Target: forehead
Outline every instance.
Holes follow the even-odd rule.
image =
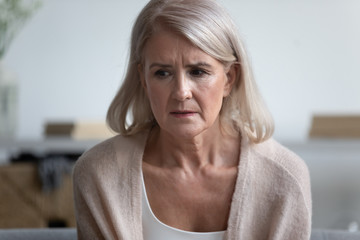
[[[178,60],[180,58],[184,60],[191,61],[217,61],[192,43],[186,38],[182,35],[173,31],[164,29],[158,29],[147,41],[144,48],[143,55],[143,61],[147,62],[150,61],[163,61],[170,62]]]

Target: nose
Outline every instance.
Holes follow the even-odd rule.
[[[188,79],[187,80],[186,75],[181,73],[182,74],[176,74],[176,75],[173,87],[173,92],[172,94],[174,99],[178,100],[179,101],[184,101],[192,98],[192,93],[190,83]]]

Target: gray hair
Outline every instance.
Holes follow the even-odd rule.
[[[229,133],[242,134],[248,137],[252,142],[257,143],[264,141],[272,136],[274,128],[272,117],[264,103],[256,85],[244,46],[240,39],[235,25],[225,9],[214,0],[151,0],[143,9],[137,18],[132,30],[130,53],[127,72],[122,85],[112,102],[107,113],[107,122],[112,130],[123,135],[132,135],[148,129],[157,124],[150,107],[149,101],[142,86],[137,66],[143,61],[143,50],[146,43],[159,26],[165,26],[183,36],[203,51],[224,64],[224,66],[238,65],[238,74],[230,95],[225,98],[220,113],[220,121],[223,128]],[[128,116],[132,118],[128,124]]]

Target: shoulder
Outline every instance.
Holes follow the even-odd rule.
[[[252,150],[254,154],[255,154],[262,160],[263,164],[274,165],[280,171],[286,172],[289,175],[296,181],[300,183],[308,178],[309,178],[309,174],[307,166],[303,159],[301,159],[298,155],[282,145],[273,139],[270,139],[262,143],[253,145],[251,146]]]
[[[301,195],[308,209],[311,209],[311,201],[310,178],[308,169],[306,163],[296,154],[273,139],[270,139],[262,143],[251,145],[250,147],[250,151],[254,157],[251,161],[253,166],[259,173],[258,177],[264,176],[265,180],[271,183],[272,187],[276,189],[279,194],[296,196],[300,197]]]
[[[123,166],[125,167],[127,162],[131,159],[134,153],[142,151],[146,140],[146,134],[137,134],[132,136],[126,136],[118,135],[104,141],[96,145],[83,153],[77,161],[74,167],[73,175],[74,177],[74,182],[78,179],[86,179],[94,177],[101,175],[110,175],[114,173],[114,171],[119,171]]]

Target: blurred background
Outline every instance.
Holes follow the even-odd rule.
[[[126,66],[130,33],[134,19],[147,1],[143,0],[122,1],[118,0],[44,0],[39,2],[11,42],[0,60],[0,73],[11,80],[0,80],[0,86],[11,86],[11,95],[0,103],[9,107],[11,113],[6,120],[3,113],[1,124],[12,131],[5,131],[0,139],[0,228],[74,226],[70,177],[71,165],[83,151],[111,134],[103,134],[106,111],[121,82]],[[247,48],[259,88],[274,118],[276,126],[274,137],[302,157],[309,167],[312,180],[313,202],[313,227],[357,231],[360,223],[360,143],[360,26],[360,0],[306,0],[302,1],[266,0],[220,0],[235,20]],[[10,202],[24,207],[29,220],[21,222],[20,207],[9,207]],[[98,130],[88,135],[88,128]],[[0,99],[5,99],[3,91]]]

